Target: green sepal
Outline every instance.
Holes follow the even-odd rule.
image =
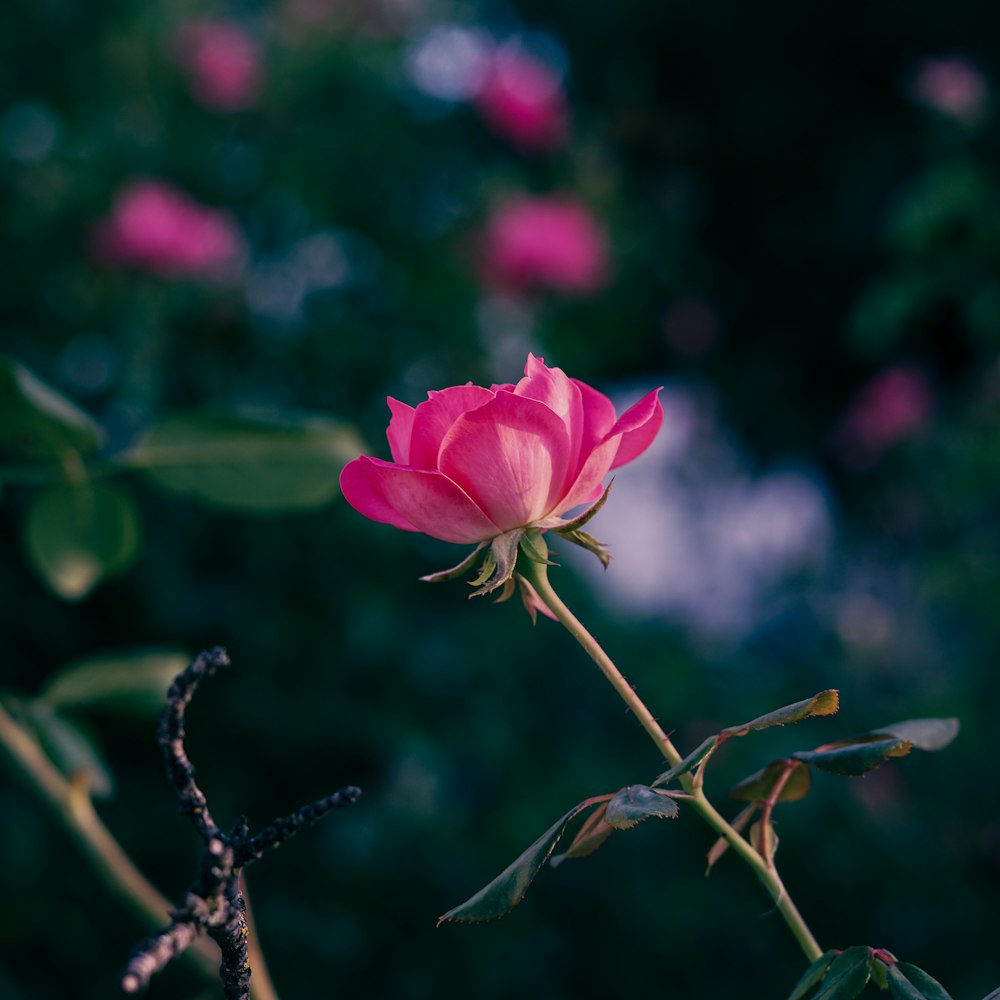
[[[607,501],[612,487],[613,479],[605,489],[600,498],[578,516],[568,521],[563,521],[552,529],[558,534],[571,533],[581,528],[586,524],[597,514]]]
[[[519,545],[526,528],[517,528],[497,536],[492,540],[480,574],[470,585],[478,588],[470,596],[481,596],[492,592],[501,587],[512,578],[516,564]]]
[[[470,571],[478,555],[487,544],[487,542],[481,542],[472,552],[455,567],[420,577],[421,582],[439,583],[454,580]]]
[[[816,986],[823,980],[831,964],[839,953],[836,949],[830,949],[824,953],[811,964],[799,980],[787,1000],[801,1000]]]
[[[612,796],[608,794],[587,799],[577,805],[563,816],[490,883],[463,903],[447,912],[438,919],[438,926],[447,921],[480,922],[503,916],[521,901],[534,878],[552,853],[572,819],[584,810],[600,803],[607,802]]]
[[[527,558],[536,563],[547,566],[555,565],[549,557],[549,551],[541,532],[535,529],[529,529],[524,531],[519,543],[521,550]]]
[[[597,556],[603,566],[606,570],[611,562],[611,557],[606,545],[591,535],[580,530],[558,531],[559,536],[566,540],[583,548]]]

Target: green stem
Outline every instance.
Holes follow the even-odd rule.
[[[517,570],[532,586],[540,598],[557,619],[588,653],[640,723],[671,767],[678,765],[682,758],[664,731],[641,699],[597,641],[561,600],[549,582],[545,564],[523,556],[518,562]],[[707,798],[701,786],[687,773],[680,777],[681,784],[690,797],[687,801],[710,827],[749,865],[766,889],[809,962],[821,957],[822,950],[786,890],[777,872],[718,812]]]
[[[97,814],[87,791],[64,777],[46,756],[35,739],[0,704],[0,747],[71,837],[109,888],[139,916],[151,931],[163,929],[174,905],[150,883],[134,864]],[[213,981],[219,980],[219,951],[210,940],[200,936],[183,956]],[[254,977],[250,995],[254,1000],[278,1000],[258,951],[254,965]]]

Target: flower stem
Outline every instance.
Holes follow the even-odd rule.
[[[110,889],[135,912],[152,930],[163,927],[174,905],[155,888],[135,865],[99,817],[86,790],[65,778],[46,756],[33,736],[0,705],[0,747],[71,837]],[[200,936],[183,955],[211,980],[218,981],[219,951],[209,939]],[[251,1000],[278,1000],[264,966],[262,955],[258,955],[254,967],[254,980],[251,989]]]
[[[526,578],[555,617],[580,644],[591,657],[648,734],[671,767],[677,766],[683,759],[653,715],[594,637],[573,614],[556,593],[549,582],[545,564],[526,557],[518,560],[517,572]],[[695,783],[688,772],[679,779],[688,796],[686,800],[702,818],[751,868],[763,884],[809,962],[821,957],[822,950],[786,890],[776,870],[721,816],[708,799],[701,785]]]

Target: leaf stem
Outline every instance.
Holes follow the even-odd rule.
[[[523,556],[518,562],[517,572],[527,579],[546,606],[591,657],[648,734],[670,767],[678,766],[682,758],[656,719],[598,642],[561,600],[550,584],[545,564]],[[822,950],[786,890],[775,868],[767,863],[744,837],[727,822],[709,801],[700,784],[695,782],[690,774],[685,773],[679,779],[689,798],[690,804],[701,817],[751,868],[763,884],[809,962],[821,957]]]
[[[0,747],[70,836],[109,888],[153,930],[164,926],[174,905],[155,888],[135,865],[99,817],[86,790],[66,779],[50,761],[32,735],[0,705]],[[218,982],[219,954],[217,947],[205,937],[197,939],[183,955],[211,980]],[[255,1000],[278,1000],[263,963],[263,955],[255,958],[251,997]]]

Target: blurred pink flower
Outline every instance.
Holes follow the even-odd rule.
[[[487,281],[515,291],[534,286],[548,288],[575,295],[585,295],[595,292],[606,283],[610,272],[607,238],[603,228],[583,203],[567,196],[515,197],[502,202],[494,211],[485,229],[482,266]]]
[[[989,87],[987,81],[979,69],[969,60],[960,56],[925,60],[919,67],[912,82],[912,94],[914,100],[945,115],[972,123],[981,116],[987,100]]]
[[[568,114],[560,77],[552,68],[530,55],[517,45],[507,44],[494,51],[486,77],[475,98],[475,104],[483,118],[494,132],[526,151],[552,149],[566,141],[568,134]]]
[[[187,75],[192,96],[206,107],[223,111],[240,110],[254,105],[259,97],[263,79],[260,51],[254,41],[239,25],[221,20],[204,19],[186,22],[177,32],[174,39],[175,59]]]
[[[862,465],[876,458],[889,446],[913,433],[926,423],[932,414],[934,403],[933,392],[925,377],[917,371],[903,367],[889,368],[865,385],[856,399],[841,419],[835,435],[842,454],[849,464]]]
[[[110,214],[96,224],[93,235],[95,253],[107,263],[141,268],[164,276],[217,275],[241,254],[244,243],[242,235],[235,222],[228,214],[202,206],[171,186],[154,180],[136,180],[127,184],[117,192]]]

